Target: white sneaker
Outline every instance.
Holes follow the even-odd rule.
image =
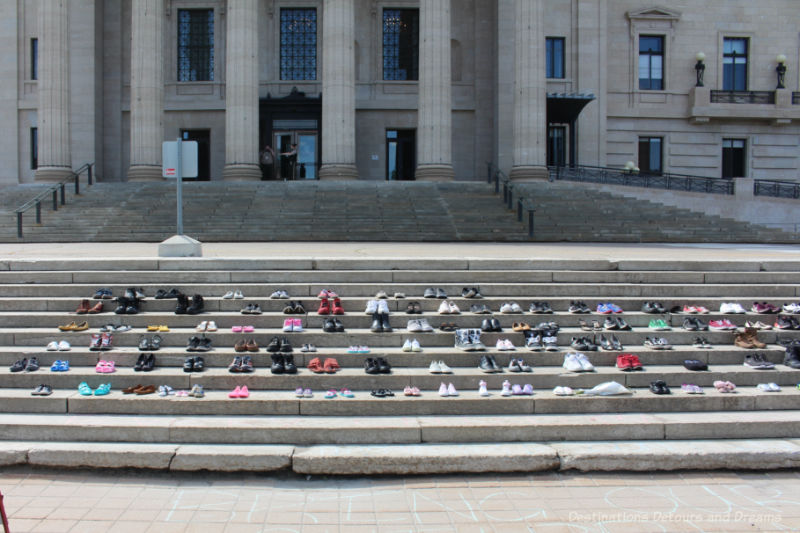
[[[376,300],[369,300],[367,303],[365,310],[365,314],[374,314],[378,312],[378,304]]]
[[[411,351],[414,352],[420,352],[423,350],[422,349],[418,340],[414,338],[411,342]]]
[[[488,397],[489,393],[487,389],[487,385],[485,381],[481,380],[479,383],[479,390],[478,392],[480,397]]]
[[[234,293],[233,291],[229,291],[225,293],[222,298],[225,299],[233,299],[234,295]]]
[[[458,306],[452,301],[450,301],[449,304],[450,314],[460,314],[460,310]]]
[[[447,301],[442,301],[438,309],[438,313],[441,314],[450,314],[450,307]]]
[[[196,326],[196,331],[199,332],[203,332],[207,330],[208,323],[207,321],[203,321]]]
[[[792,314],[796,314],[800,313],[800,304],[796,303],[789,303],[787,304],[783,304],[782,308],[783,312]]]
[[[380,314],[388,314],[390,313],[388,305],[386,301],[387,300],[379,300],[377,303],[377,312]]]
[[[589,360],[585,354],[579,352],[575,355],[581,367],[581,371],[587,372],[594,371],[594,367]]]
[[[512,351],[516,349],[512,342],[508,339],[504,339],[503,342],[505,351],[506,350]]]
[[[407,324],[407,331],[412,332],[421,332],[423,331],[423,327],[420,321],[420,320],[415,319],[413,320],[409,320]]]
[[[505,346],[504,342],[502,339],[498,339],[496,343],[496,349],[500,351],[504,351],[506,349]]]
[[[730,304],[728,303],[721,303],[720,305],[719,312],[725,314],[730,313]]]
[[[412,350],[412,346],[411,341],[410,339],[406,339],[403,344],[402,347],[402,351],[407,352],[413,351]]]
[[[512,309],[512,304],[507,302],[501,305],[500,310],[501,313],[509,313],[513,312]]]
[[[287,291],[283,290],[280,290],[280,299],[288,299],[291,297],[290,296]],[[234,296],[238,298],[239,297],[243,298],[243,296]],[[241,295],[241,292],[237,291],[238,294]]]
[[[509,381],[505,380],[502,385],[501,396],[507,397],[512,395],[511,385]]]
[[[553,392],[555,395],[562,396],[569,396],[574,395],[574,392],[570,387],[558,386],[554,388]]]
[[[511,302],[511,312],[514,313],[523,313],[523,311],[521,307],[519,306],[517,302]]]
[[[440,374],[441,372],[441,368],[438,362],[438,361],[433,360],[435,361],[431,361],[429,368],[429,372],[433,374]]]
[[[577,358],[578,353],[570,352],[565,355],[565,358],[562,366],[566,370],[572,372],[578,372],[582,371],[582,366],[580,362]]]
[[[244,296],[241,290],[237,289],[234,293],[233,298],[236,299],[244,299]]]
[[[284,322],[283,328],[283,332],[292,332],[293,330],[293,319],[285,319]]]
[[[59,348],[58,343],[59,342],[53,341],[49,343],[48,342],[46,349],[48,351],[58,351]]]
[[[69,351],[72,349],[71,348],[70,344],[66,341],[63,340],[58,343],[58,350],[61,351]]]
[[[731,303],[730,306],[730,313],[741,314],[742,314],[746,313],[745,309],[738,303]]]
[[[546,351],[559,351],[557,343],[557,336],[549,336],[547,337],[543,337],[542,342],[544,343],[544,347]]]
[[[432,332],[434,331],[432,326],[428,323],[427,319],[418,319],[419,324],[422,332]]]
[[[448,392],[448,396],[453,397],[460,395],[452,383],[449,383],[448,386],[447,390]]]
[[[438,392],[441,397],[446,397],[449,395],[448,388],[443,382],[440,385],[439,392]]]
[[[452,370],[443,360],[439,360],[438,363],[439,368],[441,373],[446,374],[452,374]]]
[[[281,294],[280,290],[275,290],[270,296],[271,299],[279,299],[281,298]]]
[[[219,329],[214,321],[208,321],[206,325],[206,330],[211,332],[216,331]]]

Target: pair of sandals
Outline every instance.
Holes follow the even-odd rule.
[[[345,398],[354,398],[354,394],[350,390],[346,388],[342,388],[338,393],[336,389],[331,389],[326,392],[324,396],[327,399],[333,399],[337,397],[337,396],[341,396]]]
[[[388,397],[393,397],[394,393],[389,389],[373,389],[370,394],[375,397],[381,398]]]
[[[65,372],[69,370],[70,366],[69,361],[65,360],[55,360],[51,366],[50,370],[53,372]]]
[[[163,338],[158,335],[156,335],[150,338],[144,336],[140,337],[138,348],[141,351],[156,351],[160,349]]]
[[[325,373],[333,374],[340,370],[340,366],[335,358],[327,358],[324,362],[319,358],[317,357],[308,362],[307,368],[316,374]]]
[[[206,337],[198,338],[200,337],[191,337],[188,342],[186,350],[192,352],[207,352],[211,350],[211,339]]]
[[[407,307],[406,314],[422,314],[422,309],[420,303],[416,301],[413,301],[408,303]]]
[[[187,357],[184,362],[183,367],[183,372],[202,372],[204,369],[204,359],[201,357]]]
[[[93,391],[86,382],[81,382],[78,387],[78,391],[80,395],[85,396],[100,396],[109,395],[111,388],[111,384],[109,383],[101,384],[97,389]]]
[[[459,328],[458,327],[456,323],[451,322],[447,322],[447,323],[443,322],[438,328],[442,331],[446,331],[450,332],[454,331]]]
[[[106,324],[99,329],[100,332],[105,333],[118,333],[130,331],[133,328],[129,325],[122,325]]]
[[[719,393],[733,393],[736,388],[735,384],[729,381],[723,381],[719,380],[713,382],[713,385]]]
[[[705,394],[700,386],[693,384],[682,384],[681,389],[684,392],[688,394]]]
[[[285,314],[307,314],[302,302],[297,301],[291,301],[284,307],[283,312]]]
[[[109,361],[101,360],[97,362],[95,369],[97,373],[115,373],[115,361]]]
[[[149,372],[153,370],[155,366],[155,358],[154,354],[150,353],[142,353],[138,358],[134,366],[134,371],[138,372],[141,371],[145,372]]]
[[[664,395],[671,394],[671,392],[665,381],[661,380],[657,380],[650,383],[650,390],[655,394],[660,395]]]

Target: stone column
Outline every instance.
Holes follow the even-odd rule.
[[[418,146],[417,154],[418,164],[415,175],[417,180],[451,180],[455,177],[452,165],[452,118],[450,21],[450,0],[420,0],[419,87],[418,124],[417,134]]]
[[[130,123],[130,166],[128,172],[128,181],[149,181],[162,179],[162,143],[164,139],[163,122],[164,95],[163,60],[165,52],[163,46],[164,0],[132,0],[131,84]]]
[[[260,180],[262,175],[259,165],[259,108],[258,17],[257,0],[229,0],[227,7],[226,78],[226,119],[225,142],[226,163],[223,172],[223,178],[227,180]]]
[[[322,165],[319,171],[319,179],[357,179],[355,136],[355,68],[354,45],[354,0],[325,0],[323,16],[322,87]]]
[[[548,179],[548,172],[546,166],[546,103],[545,38],[542,28],[543,18],[543,0],[516,0],[515,35],[515,76],[513,142],[513,165],[510,175],[511,180],[523,180]]]
[[[35,175],[36,181],[56,181],[69,176],[72,172],[69,119],[70,101],[69,78],[69,45],[68,0],[51,0],[39,3],[39,71],[38,92],[39,96],[38,119],[38,139],[39,143],[38,166]]]

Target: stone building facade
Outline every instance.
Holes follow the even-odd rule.
[[[671,0],[658,4],[643,0],[10,0],[0,3],[1,184],[54,180],[86,162],[93,162],[102,181],[160,179],[161,142],[179,137],[199,141],[201,178],[217,180],[298,179],[485,179],[489,161],[517,180],[543,177],[549,164],[622,167],[630,161],[645,171],[797,181],[800,102],[798,89],[800,4],[795,0]],[[297,143],[296,165],[290,155],[279,156],[265,177],[258,154],[265,144],[287,155]]]

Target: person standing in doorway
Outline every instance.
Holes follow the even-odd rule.
[[[275,155],[274,151],[268,143],[260,153],[259,159],[263,180],[269,180],[274,179],[274,173]]]
[[[287,157],[289,169],[289,179],[295,180],[296,178],[297,148],[297,143],[292,143],[291,147],[289,152],[284,152],[279,155]]]

